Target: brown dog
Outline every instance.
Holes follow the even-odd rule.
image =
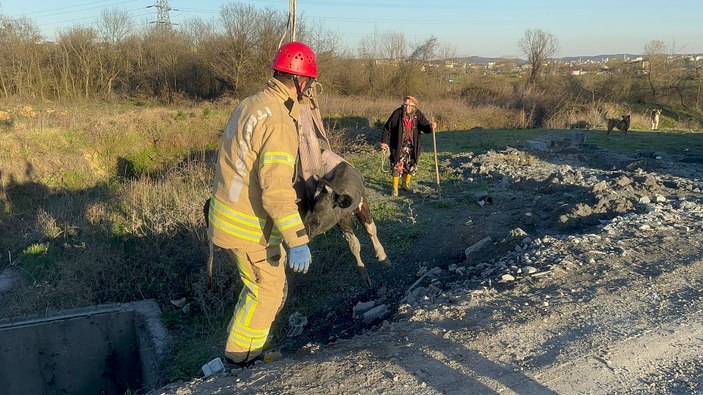
[[[614,127],[621,131],[622,138],[623,136],[624,138],[630,126],[630,115],[623,115],[621,120],[610,118],[607,119],[607,135],[609,135]]]

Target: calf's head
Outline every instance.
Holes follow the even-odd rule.
[[[305,215],[304,223],[308,236],[312,238],[334,227],[341,219],[344,215],[348,215],[353,209],[352,205],[353,199],[349,194],[337,194],[330,183],[323,179],[319,181],[314,197],[314,202],[311,211]]]

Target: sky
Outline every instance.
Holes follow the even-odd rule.
[[[625,53],[642,54],[647,44],[654,40],[664,41],[668,52],[703,54],[703,0],[608,0],[565,1],[549,0],[349,0],[297,0],[297,18],[318,24],[339,37],[345,48],[355,50],[363,38],[386,33],[402,34],[411,46],[436,36],[441,45],[454,50],[455,56],[523,57],[517,44],[527,29],[539,29],[557,38],[560,47],[555,57],[584,56]],[[137,24],[156,21],[156,0],[0,0],[0,15],[12,18],[28,17],[49,41],[59,32],[78,25],[92,26],[104,10],[126,10]],[[234,2],[279,10],[287,15],[289,0],[165,0],[172,9],[168,14],[172,23],[178,24],[196,17],[206,20],[216,20],[222,6]]]

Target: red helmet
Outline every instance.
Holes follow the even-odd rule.
[[[306,45],[299,42],[290,42],[283,45],[278,51],[273,61],[271,69],[291,74],[304,76],[313,78],[317,77],[316,54]]]

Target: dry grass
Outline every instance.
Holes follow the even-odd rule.
[[[83,106],[79,104],[69,108],[16,106],[27,115],[18,117],[11,132],[0,134],[0,231],[3,248],[0,267],[15,266],[25,274],[26,287],[4,296],[11,308],[0,310],[0,317],[51,311],[62,308],[151,297],[162,299],[192,291],[193,283],[186,274],[200,268],[204,259],[203,223],[201,205],[208,193],[212,175],[212,158],[220,132],[231,109],[220,109],[210,104],[196,105],[189,108],[135,108],[131,106]],[[120,163],[130,163],[141,170],[132,180],[120,178]],[[45,249],[31,248],[41,244]]]
[[[0,135],[0,168],[4,170],[0,176],[5,183],[40,182],[55,187],[87,188],[118,175],[119,169],[117,165],[120,158],[128,159],[149,152],[150,160],[144,171],[148,172],[159,171],[181,160],[192,152],[205,152],[216,144],[216,137],[226,121],[227,111],[211,109],[210,105],[183,110],[165,108],[93,107],[65,109],[58,110],[54,108],[36,110],[36,117],[15,122],[13,133]]]
[[[14,122],[11,129],[0,133],[0,243],[0,270],[13,265],[24,274],[24,286],[3,296],[0,318],[48,312],[94,304],[156,298],[166,307],[169,300],[188,297],[196,310],[215,325],[226,323],[239,288],[234,266],[224,254],[218,252],[214,288],[206,290],[204,268],[207,251],[201,207],[210,190],[218,139],[234,103],[224,100],[220,103],[172,107],[136,107],[132,105],[76,105],[60,108],[55,105],[33,105],[34,118],[19,116],[22,106],[13,106],[8,115]],[[376,100],[322,96],[321,105],[334,148],[340,152],[369,152],[380,139],[380,128],[391,112],[400,105],[400,98]],[[530,123],[530,114],[507,106],[470,104],[460,99],[425,100],[419,95],[421,111],[437,120],[441,131],[524,127]],[[576,107],[553,115],[555,125],[595,116],[601,108]],[[623,109],[613,106],[605,109],[617,113]],[[634,123],[644,122],[641,110]]]
[[[26,105],[22,107],[20,111],[20,115],[27,118],[35,118],[37,115],[32,106]]]
[[[432,118],[437,122],[439,131],[466,130],[474,128],[483,128],[487,129],[524,127],[523,115],[519,110],[491,105],[472,105],[461,99],[451,99],[423,100],[422,96],[418,95],[419,103],[418,107],[428,118]],[[325,117],[335,119],[348,118],[359,119],[359,126],[381,127],[392,112],[402,104],[402,98],[392,99],[376,99],[353,97],[327,97],[323,96],[320,101],[320,106]],[[331,125],[334,129],[335,124],[331,121]]]
[[[60,108],[55,105],[15,105],[12,111],[36,114],[32,117],[18,116],[11,132],[0,133],[0,225],[2,245],[6,246],[0,259],[0,269],[9,265],[22,266],[24,260],[55,262],[58,271],[27,272],[30,283],[49,282],[50,289],[74,280],[73,288],[89,287],[76,293],[75,304],[121,299],[126,295],[167,297],[198,291],[202,303],[211,303],[198,283],[186,278],[171,283],[145,277],[134,264],[139,261],[142,269],[171,278],[189,268],[201,270],[205,252],[201,206],[209,191],[217,142],[234,102],[223,101],[219,103],[200,103],[185,107],[136,107],[132,105],[77,105]],[[376,100],[322,95],[321,104],[334,149],[342,154],[371,152],[380,139],[380,128],[391,112],[401,104],[401,98]],[[529,125],[531,115],[527,111],[488,105],[469,104],[461,99],[424,100],[419,94],[419,109],[438,121],[440,130],[519,128]],[[587,120],[597,127],[600,114],[633,113],[633,127],[648,127],[646,111],[599,103],[595,105],[569,106],[553,113],[548,121],[549,127],[562,128],[580,120]],[[28,246],[46,242],[48,255],[26,254]],[[121,282],[112,282],[98,273],[111,273],[121,267],[120,273],[110,275],[125,279]],[[77,275],[94,264],[95,273]],[[223,291],[233,285],[228,282],[219,287]],[[534,96],[530,100],[538,102],[546,98]],[[27,302],[28,306],[37,306],[41,302]],[[61,303],[71,304],[68,295]],[[181,268],[169,268],[175,261]],[[93,279],[85,283],[80,275]],[[55,273],[55,278],[47,277],[46,273]]]

